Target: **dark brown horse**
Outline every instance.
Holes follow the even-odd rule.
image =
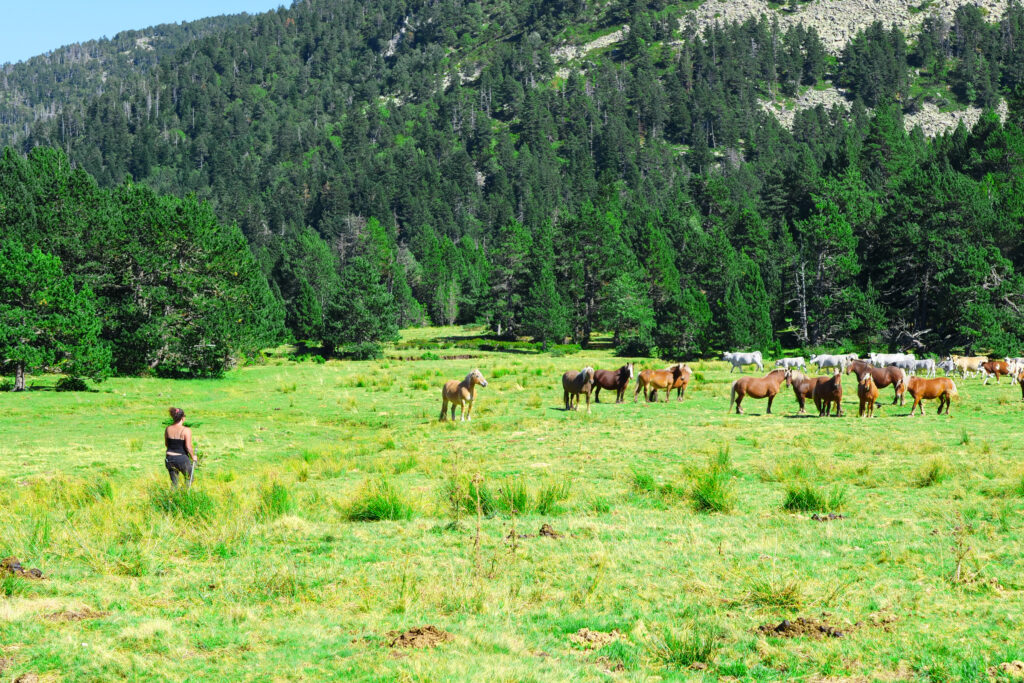
[[[669,394],[672,389],[677,389],[677,401],[682,401],[687,387],[692,377],[692,369],[687,365],[678,363],[681,373],[673,385],[668,389]],[[667,371],[673,371],[678,365],[671,365],[664,369]],[[654,390],[652,400],[656,400],[657,390]]]
[[[774,398],[779,392],[783,382],[789,383],[788,371],[777,369],[760,378],[746,376],[736,380],[732,384],[730,391],[730,410],[735,401],[737,414],[743,414],[741,403],[744,397],[748,396],[759,399],[764,398],[768,399],[766,414],[771,414],[771,408]]]
[[[628,386],[628,382],[633,376],[633,363],[628,363],[617,370],[595,370],[594,376],[595,392],[595,403],[599,403],[599,393],[602,388],[616,391],[616,398],[615,403],[622,403],[624,399],[624,393]]]
[[[1022,401],[1024,401],[1024,369],[1022,369],[1019,374],[1017,378],[1018,384],[1020,384],[1022,392]]]
[[[812,397],[816,406],[819,410],[819,417],[825,417],[829,416],[831,405],[834,403],[836,407],[835,417],[842,416],[841,398],[842,400],[842,375],[840,370],[837,368],[832,377],[820,382],[816,384],[813,390]]]
[[[896,405],[898,399],[900,405],[903,405],[904,394],[906,390],[906,382],[907,376],[905,370],[892,366],[879,368],[859,360],[853,360],[847,367],[846,373],[855,375],[861,381],[865,373],[870,374],[877,388],[882,389],[890,385],[894,385],[894,397],[892,405]]]
[[[637,379],[637,383],[634,395],[634,402],[642,389],[647,400],[652,402],[656,397],[656,390],[661,389],[666,391],[666,403],[669,399],[669,393],[683,373],[681,366],[677,364],[670,370],[653,370],[649,369],[641,371]]]
[[[920,415],[924,415],[923,400],[939,398],[938,414],[942,414],[944,406],[948,417],[951,398],[958,395],[957,389],[953,380],[949,377],[929,379],[912,377],[907,380],[907,390],[914,399],[911,412],[912,417],[917,406],[921,404]]]
[[[579,371],[569,371],[563,374],[562,380],[565,406],[566,411],[578,409],[579,395],[583,393],[586,397],[587,411],[590,412],[590,393],[593,388],[595,371],[592,367],[588,366]]]
[[[827,376],[808,377],[798,371],[792,370],[787,371],[789,376],[788,380],[793,390],[799,406],[798,414],[806,414],[806,400],[812,398],[814,387],[820,382],[828,379]]]

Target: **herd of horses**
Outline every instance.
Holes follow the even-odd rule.
[[[992,376],[998,382],[1003,375],[1020,384],[1024,402],[1024,358],[990,359],[986,357],[951,356],[938,363],[931,359],[917,359],[911,354],[871,354],[864,360],[853,354],[812,356],[809,363],[832,373],[816,376],[805,374],[808,365],[801,356],[776,360],[776,368],[762,377],[744,376],[734,381],[730,388],[729,410],[743,415],[742,403],[745,398],[767,399],[766,414],[771,414],[772,403],[784,384],[792,389],[799,407],[798,414],[806,414],[806,400],[812,400],[820,418],[833,415],[842,417],[842,374],[856,376],[860,417],[873,417],[880,390],[892,386],[894,390],[892,405],[903,405],[908,392],[913,400],[910,414],[924,414],[923,401],[939,399],[938,414],[948,414],[952,398],[958,396],[957,386],[950,375],[960,372],[962,378],[983,376],[985,385]],[[634,363],[627,363],[616,370],[601,370],[588,366],[578,371],[566,371],[562,377],[564,410],[577,410],[582,395],[589,413],[591,392],[598,404],[601,389],[616,392],[615,403],[623,403],[629,383],[634,377]],[[668,403],[672,389],[677,389],[677,400],[682,400],[693,373],[687,364],[677,363],[662,369],[644,369],[637,374],[633,402],[643,391],[646,402],[656,402],[658,391],[664,391]],[[456,405],[461,407],[460,420],[470,420],[477,387],[487,387],[487,382],[479,369],[473,369],[462,381],[450,380],[443,385],[440,421],[446,421],[449,409],[454,421]],[[763,359],[761,352],[739,353],[726,351],[721,358],[733,365],[729,372],[754,364],[763,372]],[[946,377],[935,377],[937,368],[946,371]]]

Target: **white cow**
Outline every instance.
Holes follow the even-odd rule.
[[[851,361],[858,359],[857,354],[820,354],[810,358],[810,363],[817,365],[820,371],[826,368],[838,368],[844,372]]]
[[[790,357],[778,359],[775,364],[775,367],[780,367],[788,369],[797,368],[803,368],[805,372],[807,370],[804,358],[802,357]]]
[[[722,359],[732,364],[730,373],[738,367],[742,370],[744,365],[756,365],[759,372],[763,372],[763,366],[762,355],[759,350],[754,352],[723,352]]]
[[[1011,385],[1016,383],[1018,377],[1022,370],[1024,370],[1024,358],[1020,357],[1007,357],[1006,361],[1009,368],[1011,380]]]
[[[894,364],[901,361],[912,360],[916,360],[915,354],[887,354],[869,353],[868,358],[869,362],[877,367],[883,367]]]
[[[913,366],[912,370],[915,374],[919,371],[923,372],[923,376],[928,377],[936,377],[936,362],[932,359],[920,359],[922,360],[911,361]]]
[[[946,376],[952,374],[956,369],[955,363],[951,359],[947,359],[942,361],[937,364],[937,368],[941,369],[945,372]]]

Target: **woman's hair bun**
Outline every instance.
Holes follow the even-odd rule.
[[[169,408],[169,413],[173,420],[176,422],[182,419],[186,415],[182,409],[174,407]]]

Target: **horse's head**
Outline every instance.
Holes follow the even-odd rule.
[[[628,363],[624,366],[628,374],[628,376],[631,380],[634,376],[634,367],[632,362]]]
[[[861,376],[859,382],[864,388],[869,390],[873,387],[874,383],[873,378],[870,373],[864,372]]]
[[[593,367],[587,366],[581,370],[581,374],[585,377],[585,383],[593,383],[595,371]]]
[[[793,375],[793,371],[788,367],[785,371],[784,379],[787,386],[791,386]]]
[[[488,383],[487,382],[482,374],[479,369],[474,369],[467,377],[467,381],[472,385],[474,384],[486,387]]]

